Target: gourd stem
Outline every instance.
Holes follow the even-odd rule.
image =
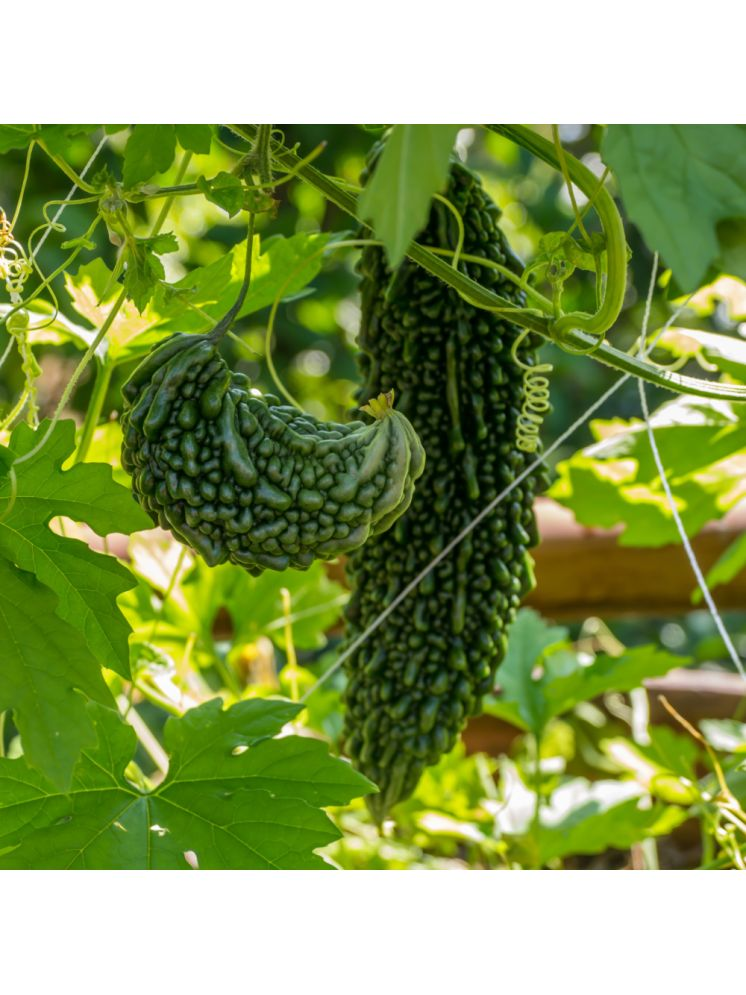
[[[573,315],[565,315],[559,322],[572,318],[567,329],[561,324],[562,341],[557,343],[556,326],[549,317],[525,310],[513,310],[510,320],[564,347],[589,353],[592,358],[622,372],[631,374],[653,384],[675,392],[735,403],[746,403],[746,386],[708,381],[659,369],[649,362],[629,355],[604,341],[598,344],[598,328],[583,328]],[[515,307],[510,302],[482,286],[424,247],[412,241],[407,251],[408,258],[453,288],[475,306],[490,309]],[[308,164],[301,166],[299,157],[284,145],[275,141],[271,147],[272,157],[285,168],[297,168],[298,176],[321,193],[341,210],[353,217],[364,229],[371,230],[357,215],[357,198],[349,193],[341,183]],[[528,136],[538,139],[529,129],[512,126],[495,125],[490,128],[523,145],[546,161],[554,151],[546,140],[534,142]],[[615,308],[617,298],[608,291],[596,316],[582,316],[586,325],[589,319],[596,325],[602,325]],[[600,203],[599,216],[610,223],[613,236],[617,229],[605,197],[610,200],[620,224],[620,220],[609,194],[605,190],[595,194]],[[245,140],[253,141],[257,125],[230,125],[230,129]],[[583,177],[570,166],[570,174],[575,182],[585,184],[585,173]],[[619,253],[612,250],[614,265],[619,266]],[[610,278],[606,287],[619,281]],[[626,249],[623,262],[626,267]]]
[[[236,301],[227,313],[218,323],[212,331],[209,337],[212,341],[216,341],[223,337],[230,328],[244,303],[251,281],[255,219],[255,214],[252,210],[249,215],[248,227],[246,241],[246,256],[243,280]]]

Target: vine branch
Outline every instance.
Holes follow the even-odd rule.
[[[661,369],[647,361],[619,350],[606,341],[598,342],[598,328],[607,322],[620,304],[618,297],[608,290],[595,316],[569,314],[558,319],[561,341],[555,336],[552,319],[537,312],[512,310],[511,320],[561,346],[580,353],[592,353],[592,358],[613,368],[674,392],[737,403],[746,402],[746,386],[709,381]],[[453,288],[475,306],[487,309],[514,308],[512,303],[482,286],[425,247],[413,242],[407,250],[407,257]],[[295,171],[297,175],[367,230],[371,229],[357,216],[357,199],[340,182],[301,160],[294,152],[278,141],[271,142],[272,157],[281,166]],[[606,190],[596,191],[598,180],[584,165],[568,157],[568,166],[572,180],[585,192],[590,181],[602,223],[608,221],[612,232],[618,232],[621,221],[611,196]],[[554,148],[551,143],[521,126],[489,125],[490,129],[515,141],[553,166],[557,165]],[[245,141],[254,142],[257,125],[231,124],[230,129]],[[609,245],[609,269],[619,267],[621,254],[615,237]],[[623,254],[626,268],[626,248]],[[608,286],[617,281],[608,280]]]

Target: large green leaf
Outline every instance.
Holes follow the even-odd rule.
[[[729,239],[721,246],[718,237],[718,222],[746,218],[746,126],[739,124],[711,125],[686,124],[676,125],[630,125],[610,125],[603,141],[603,158],[616,173],[627,214],[640,229],[650,248],[658,251],[686,291],[696,288],[724,251],[736,262]],[[746,271],[739,268],[733,275],[746,276]]]
[[[0,712],[10,708],[21,736],[27,762],[42,771],[58,789],[65,789],[82,748],[96,743],[95,730],[86,711],[84,694],[98,701],[112,703],[98,663],[76,628],[57,615],[57,597],[31,574],[20,570],[5,559],[0,558]]]
[[[383,241],[390,264],[393,268],[401,262],[411,241],[425,225],[432,196],[443,189],[447,178],[450,155],[459,127],[455,125],[400,124],[393,127],[373,172],[359,198],[359,212],[362,219],[371,221],[376,236]]]
[[[24,570],[31,572],[57,596],[56,614],[78,633],[77,637],[97,659],[99,664],[128,677],[128,638],[130,629],[116,605],[116,597],[134,586],[133,575],[114,558],[93,552],[85,543],[56,534],[48,527],[52,518],[61,515],[87,524],[101,536],[116,532],[130,532],[149,527],[151,522],[133,500],[128,489],[114,482],[109,465],[81,463],[63,472],[62,465],[74,451],[75,425],[69,419],[58,423],[44,447],[27,461],[15,464],[17,491],[15,502],[0,523],[0,556]],[[19,425],[12,434],[9,447],[16,458],[31,451],[45,432],[48,424],[44,422],[35,432],[26,425]],[[10,496],[10,481],[0,480],[0,507],[5,508]],[[48,656],[38,664],[56,667],[59,663]]]
[[[253,699],[223,711],[219,698],[166,723],[165,743],[170,759],[168,775],[161,785],[147,792],[135,787],[125,776],[135,748],[135,735],[113,712],[94,706],[87,706],[98,732],[98,746],[83,753],[68,796],[60,794],[22,760],[0,760],[0,868],[185,869],[196,864],[202,869],[321,869],[330,866],[313,852],[341,835],[319,806],[345,804],[373,787],[347,763],[330,757],[324,742],[291,736],[273,739],[301,708],[288,701]]]
[[[574,512],[577,521],[588,526],[611,528],[623,523],[626,527],[618,539],[622,545],[657,546],[679,541],[678,531],[654,461],[644,421],[616,419],[592,422],[591,428],[598,441],[557,466],[559,476],[549,494]],[[655,438],[687,534],[694,535],[708,522],[720,517],[746,494],[746,422],[737,406],[685,396],[663,405],[651,417]]]

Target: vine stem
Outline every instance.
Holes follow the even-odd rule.
[[[80,176],[75,171],[61,156],[51,153],[43,141],[37,140],[39,146],[61,171],[79,188],[89,194],[98,194],[96,188],[89,184]]]
[[[746,385],[712,382],[660,369],[648,361],[621,351],[605,341],[599,343],[597,328],[586,329],[571,315],[564,315],[559,322],[569,321],[568,326],[560,325],[561,343],[553,333],[552,318],[525,310],[518,313],[510,302],[477,283],[423,246],[414,242],[408,247],[407,257],[454,289],[475,306],[487,309],[508,308],[512,311],[510,320],[572,351],[592,354],[591,358],[624,373],[631,375],[673,392],[737,403],[746,402]],[[295,169],[297,175],[341,210],[354,218],[361,228],[371,230],[357,215],[357,199],[340,182],[301,160],[294,152],[281,143],[274,141],[271,147],[272,157],[285,169]],[[490,129],[516,141],[541,158],[555,166],[553,146],[526,128],[491,124]],[[593,180],[600,217],[603,211],[621,222],[610,194],[605,189],[596,191],[598,179],[587,169]],[[230,130],[248,142],[254,141],[257,126],[230,124]],[[607,294],[602,303],[601,318],[580,314],[582,321],[594,320],[603,324],[615,300]],[[573,167],[575,160],[569,159],[570,176],[585,193],[589,177],[576,175]],[[613,250],[614,266],[620,266],[619,251]],[[622,265],[626,266],[626,248]],[[608,280],[607,287],[616,281]],[[586,167],[577,163],[585,172]]]
[[[44,436],[34,449],[18,460],[18,463],[30,458],[38,452],[47,441],[76,386],[80,377],[111,327],[127,296],[124,288],[115,301],[104,323],[75,370],[64,392],[49,426]],[[84,460],[95,432],[112,374],[114,365],[105,358],[97,370],[92,397],[87,409],[75,462]],[[163,203],[151,229],[151,237],[158,234],[166,220],[174,201],[174,197],[170,197]],[[182,157],[176,178],[178,183],[184,177],[193,153],[186,151]]]
[[[85,461],[87,455],[94,436],[112,377],[114,367],[112,362],[103,362],[98,369],[93,389],[87,410],[83,428],[74,461],[76,463]]]

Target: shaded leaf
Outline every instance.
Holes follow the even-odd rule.
[[[245,192],[243,184],[238,177],[226,172],[220,172],[213,178],[209,180],[201,176],[197,181],[197,186],[207,199],[227,212],[231,217],[240,211],[244,204]]]
[[[440,192],[445,185],[451,152],[459,127],[455,125],[398,124],[393,127],[372,173],[359,197],[359,213],[362,220],[369,220],[377,237],[383,241],[390,264],[393,268],[401,262],[411,241],[425,225],[433,194]]]
[[[176,134],[173,124],[139,124],[134,126],[124,151],[123,180],[125,187],[130,188],[151,178],[157,173],[162,173],[170,167],[174,159],[176,144]]]
[[[74,451],[75,425],[70,419],[58,423],[44,447],[27,461],[15,464],[17,479],[17,494],[15,502],[0,524],[0,555],[20,568],[31,572],[57,596],[56,614],[78,633],[77,637],[102,664],[128,677],[128,638],[130,629],[116,605],[115,597],[135,586],[132,574],[113,557],[93,552],[85,543],[58,535],[49,528],[50,520],[60,515],[86,523],[100,535],[116,532],[130,532],[150,526],[150,520],[133,500],[129,491],[112,480],[111,467],[103,464],[81,463],[63,472],[62,465]],[[48,422],[43,422],[36,432],[24,424],[18,426],[11,436],[10,447],[16,458],[32,450],[47,428]],[[8,501],[10,483],[6,480],[0,483],[0,507]]]
[[[178,124],[174,126],[176,136],[183,149],[199,154],[206,154],[210,152],[212,139],[212,130],[210,125],[206,124]]]
[[[6,559],[0,557],[0,711],[12,710],[15,723],[21,735],[27,762],[44,773],[57,788],[66,790],[74,766],[82,748],[96,743],[95,730],[86,710],[84,695],[103,703],[111,703],[111,697],[102,676],[99,664],[76,628],[58,615],[58,600],[53,593],[30,573],[20,570]]]
[[[150,301],[159,283],[165,276],[165,270],[159,256],[166,253],[170,253],[178,250],[178,243],[173,232],[149,237],[135,237],[129,241],[126,256],[127,262],[124,284],[125,291],[141,315]]]
[[[649,247],[660,252],[685,290],[696,288],[722,252],[718,237],[718,221],[746,218],[746,126],[739,124],[709,125],[690,124],[668,125],[610,125],[603,141],[603,158],[616,173],[627,214],[640,229]],[[739,266],[733,275],[746,276]]]

